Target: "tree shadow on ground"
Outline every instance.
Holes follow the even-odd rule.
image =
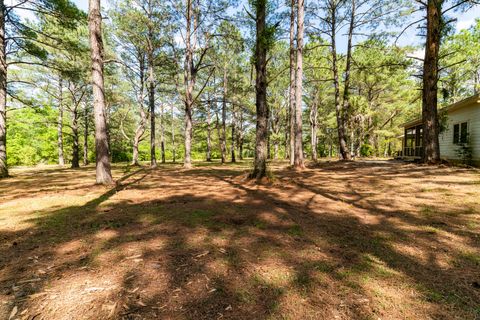
[[[299,173],[280,170],[277,174],[278,180],[271,187],[247,183],[238,178],[239,171],[230,167],[198,168],[191,170],[141,170],[124,177],[117,186],[81,205],[43,211],[30,221],[32,227],[16,231],[0,231],[4,244],[0,248],[0,283],[3,297],[28,315],[52,319],[85,318],[154,319],[158,318],[189,319],[261,319],[274,318],[313,319],[368,319],[374,317],[441,318],[478,316],[480,292],[475,285],[480,269],[474,252],[469,260],[460,245],[479,250],[479,232],[460,227],[470,219],[469,214],[443,215],[435,218],[446,223],[432,227],[432,216],[418,213],[413,206],[399,205],[420,180],[449,176],[452,172],[390,163],[370,165],[355,163],[333,163],[320,168]],[[389,188],[386,197],[398,195],[398,200],[378,197]],[[406,178],[400,189],[393,185]],[[477,206],[470,215],[478,215]]]

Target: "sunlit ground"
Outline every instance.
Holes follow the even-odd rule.
[[[0,182],[0,318],[25,319],[384,319],[474,319],[480,317],[480,176],[478,171],[458,168],[420,166],[390,161],[372,162],[323,162],[300,173],[289,171],[284,163],[272,164],[273,183],[260,185],[243,180],[250,163],[230,165],[199,163],[191,170],[183,170],[180,165],[166,164],[153,171],[120,165],[114,166],[114,175],[120,184],[111,189],[94,185],[94,167],[77,169],[37,168],[12,170],[13,177]]]

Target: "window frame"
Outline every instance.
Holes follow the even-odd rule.
[[[455,123],[453,126],[453,143],[457,145],[465,144],[468,143],[469,127],[469,121],[463,121],[461,122]],[[458,128],[458,133],[457,131]]]

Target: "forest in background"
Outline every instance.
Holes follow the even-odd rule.
[[[106,113],[111,160],[115,162],[166,161],[185,161],[186,126],[192,126],[191,159],[196,160],[221,159],[225,161],[255,157],[255,23],[252,3],[233,1],[202,1],[119,0],[106,3],[103,12]],[[345,143],[353,156],[393,156],[399,148],[403,122],[420,116],[422,97],[422,47],[396,45],[406,27],[417,28],[420,38],[424,33],[424,21],[414,14],[420,10],[416,1],[331,1],[307,2],[305,9],[305,43],[303,53],[303,93],[301,99],[302,144],[305,156],[312,159],[339,156],[338,105],[344,107],[339,119],[345,128]],[[89,38],[86,14],[67,1],[56,1],[70,10],[64,20],[37,7],[33,18],[27,19],[17,14],[26,5],[21,3],[8,9],[7,44],[8,83],[7,116],[7,157],[9,166],[59,163],[75,167],[95,161],[95,150]],[[267,8],[268,53],[267,84],[267,152],[270,159],[289,159],[292,142],[290,43],[291,2],[269,1]],[[457,33],[446,15],[440,54],[438,94],[441,107],[478,92],[480,80],[480,21],[470,28]],[[349,35],[346,51],[337,49],[339,38],[345,34]]]

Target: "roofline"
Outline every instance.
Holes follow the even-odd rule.
[[[449,112],[457,110],[475,103],[480,103],[480,93],[467,98],[452,104],[440,109],[439,111],[444,111]],[[422,118],[417,118],[413,120],[402,124],[400,127],[406,128],[412,126],[417,125],[422,123]]]

